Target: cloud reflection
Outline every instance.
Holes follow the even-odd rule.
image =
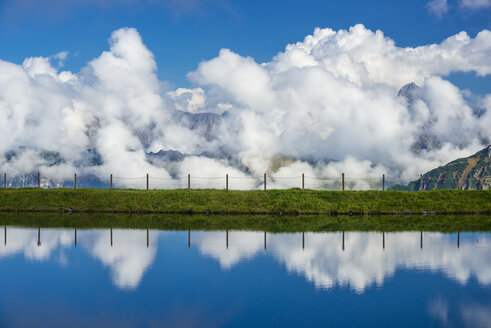
[[[13,256],[19,253],[22,253],[26,259],[40,261],[49,259],[54,250],[59,247],[65,247],[73,243],[73,233],[67,230],[51,229],[44,229],[40,230],[33,228],[25,229],[27,228],[7,227],[7,242],[3,239],[2,247],[0,247],[0,258]],[[5,227],[2,227],[2,233],[4,239],[5,237]]]
[[[462,284],[466,284],[471,277],[475,277],[481,285],[491,285],[491,245],[489,235],[478,235],[479,239],[461,236],[458,248],[456,234],[409,232],[389,233],[371,232],[354,232],[273,234],[261,232],[240,231],[191,232],[192,246],[197,248],[202,255],[218,261],[222,269],[230,270],[239,263],[255,258],[259,254],[265,254],[286,267],[288,271],[304,277],[318,288],[326,289],[336,286],[348,287],[359,293],[371,286],[380,286],[399,269],[426,270],[440,272]],[[147,230],[112,230],[112,242],[110,230],[83,230],[78,232],[78,242],[85,250],[109,269],[113,283],[117,288],[132,290],[139,286],[145,273],[155,261],[159,238],[165,238],[161,231],[150,231],[147,239]],[[68,265],[69,257],[64,250],[75,244],[75,235],[73,230],[52,229],[41,229],[38,242],[38,229],[29,229],[8,227],[8,239],[0,247],[0,259],[20,254],[29,260],[48,260],[58,253],[57,260],[63,265]],[[432,306],[433,312],[442,307]]]
[[[155,258],[157,247],[157,238],[155,238],[156,233],[152,230],[152,238],[148,238],[149,243],[147,247],[147,230],[128,230],[112,229],[112,246],[110,236],[111,232],[106,230],[100,231],[93,231],[84,238],[82,244],[94,257],[98,259],[106,266],[110,268],[113,282],[116,286],[122,289],[136,289],[140,283],[144,273],[151,265]]]
[[[112,247],[110,230],[86,230],[78,231],[77,236],[78,243],[94,257],[102,262],[111,271],[111,278],[115,286],[121,289],[136,289],[140,283],[144,273],[151,265],[155,259],[157,247],[158,232],[154,231],[150,232],[147,247],[147,230],[124,230],[116,229],[112,230]],[[75,235],[74,230],[58,229],[39,229],[7,227],[7,240],[5,243],[5,226],[3,230],[4,241],[0,248],[0,259],[21,254],[28,260],[46,261],[51,259],[55,253],[59,250],[58,262],[64,266],[68,264],[69,258],[63,249],[73,247],[75,243]]]
[[[469,304],[461,306],[461,314],[467,327],[474,327],[479,328],[477,327],[489,328],[491,325],[491,310],[488,306],[480,304]]]
[[[304,276],[318,288],[330,288],[334,286],[348,286],[357,292],[362,292],[369,286],[380,285],[398,269],[423,269],[442,272],[464,285],[471,276],[476,277],[480,284],[491,285],[491,246],[488,238],[479,238],[479,245],[462,241],[458,249],[455,236],[438,233],[423,233],[423,245],[421,249],[421,234],[417,232],[408,232],[384,234],[376,232],[345,232],[345,249],[342,248],[342,232],[337,233],[304,233],[304,248],[302,248],[302,234],[268,234],[267,241],[268,252],[279,262],[284,264],[288,271]],[[263,232],[229,232],[229,250],[224,247],[225,238],[223,233],[204,233],[198,240],[198,247],[202,253],[219,261],[222,267],[229,269],[241,261],[255,257],[263,248]],[[385,249],[383,245],[383,238],[385,238]]]
[[[219,262],[222,269],[230,269],[239,262],[255,257],[259,250],[263,249],[263,233],[247,231],[228,231],[228,249],[227,246],[227,231],[213,231],[209,232],[205,231],[199,231],[197,232],[193,232],[193,243],[196,243],[201,254],[213,258]]]

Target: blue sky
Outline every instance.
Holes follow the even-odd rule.
[[[255,181],[277,164],[282,155],[295,160],[277,168],[283,177],[307,176],[325,178],[339,177],[344,172],[351,178],[381,177],[385,175],[411,181],[423,173],[453,160],[471,155],[489,145],[491,135],[491,0],[352,1],[162,0],[0,0],[0,141],[0,172],[54,174],[70,180],[74,172],[94,174],[105,181],[109,173],[125,177],[139,177],[144,172],[179,185],[180,180],[171,178],[185,175],[219,177],[228,172],[231,176],[246,178],[240,188],[254,188]],[[194,114],[208,112],[222,115],[211,140],[201,128],[193,129],[177,117],[176,110]],[[188,155],[179,165],[160,166],[147,161],[146,153],[172,149]],[[413,104],[398,96],[398,90],[412,81],[421,87],[412,91]],[[65,161],[54,167],[43,157],[43,149],[58,153]],[[88,148],[102,159],[97,166],[88,156]],[[57,58],[65,62],[58,68]],[[6,156],[15,150],[17,157]]]
[[[432,0],[446,5],[444,10],[437,12],[431,10],[427,0],[395,1],[384,0],[371,2],[361,0],[327,1],[306,0],[302,1],[286,0],[282,1],[190,0],[110,0],[106,1],[86,0],[0,0],[0,59],[20,63],[28,56],[49,56],[65,50],[70,53],[64,67],[76,72],[89,61],[108,48],[107,40],[113,30],[127,26],[137,28],[148,48],[154,53],[158,68],[158,77],[176,86],[190,86],[185,74],[195,69],[200,61],[216,57],[220,48],[228,48],[244,56],[251,56],[258,62],[268,61],[289,43],[300,41],[317,27],[328,27],[335,30],[345,29],[360,22],[372,30],[380,29],[399,46],[416,46],[431,43],[439,43],[445,38],[465,30],[473,38],[479,31],[491,28],[491,8],[486,5],[487,0],[475,1],[485,4],[479,8],[466,7],[461,0]],[[449,78],[459,86],[481,94],[490,92],[491,78],[476,78],[474,73],[458,73]]]

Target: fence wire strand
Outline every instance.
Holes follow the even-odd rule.
[[[172,176],[166,177],[149,175],[137,177],[111,176],[106,179],[101,179],[94,175],[77,175],[76,188],[94,188],[107,189],[111,187],[119,189],[150,189],[154,190],[161,189],[200,189],[259,190],[264,188],[264,176],[230,176],[226,175],[220,176],[195,176],[191,174],[184,176]],[[462,184],[473,180],[472,177],[459,178],[453,177],[429,177],[421,176],[414,178],[393,178],[385,176],[375,177],[354,177],[310,176],[304,174],[296,176],[286,176],[266,175],[266,189],[277,189],[300,188],[312,190],[342,190],[344,185],[344,190],[386,190],[391,187],[396,186],[410,187],[414,190],[421,189],[430,189],[435,185],[441,185],[451,183],[460,188]],[[45,188],[75,188],[75,176],[63,179],[46,176],[29,175],[15,178],[2,176],[3,187],[12,188],[34,188],[38,187]],[[421,186],[421,178],[425,179]],[[480,179],[475,179],[477,184]]]

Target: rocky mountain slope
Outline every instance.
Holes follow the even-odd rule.
[[[202,135],[208,140],[212,140],[216,135],[216,131],[221,122],[221,116],[214,113],[207,112],[201,113],[192,113],[176,110],[173,115],[174,119],[176,120],[191,130],[198,131]]]
[[[490,145],[473,155],[466,158],[461,158],[439,167],[428,172],[423,175],[423,179],[422,190],[449,189],[476,190],[484,190],[491,189],[491,145]],[[421,180],[417,179],[406,186],[400,185],[393,186],[390,190],[397,190],[418,191],[421,187]]]

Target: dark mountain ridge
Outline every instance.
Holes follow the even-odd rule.
[[[464,158],[457,159],[445,165],[434,169],[424,174],[422,180],[422,185],[420,179],[410,182],[408,186],[396,185],[389,189],[394,190],[416,191],[423,190],[451,189],[470,190],[486,190],[491,189],[491,144],[485,148],[471,156]]]

